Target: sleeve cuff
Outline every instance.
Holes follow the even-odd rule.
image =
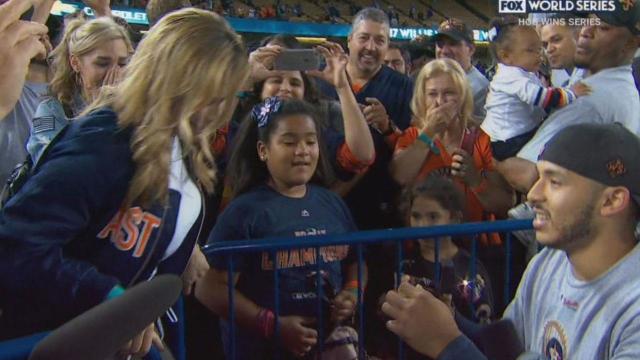
[[[107,295],[106,300],[110,300],[114,298],[118,297],[124,293],[125,291],[126,290],[119,285],[117,285],[111,289]]]
[[[446,348],[441,352],[437,358],[437,360],[453,360],[457,359],[476,360],[488,360],[473,343],[470,339],[463,335],[458,336],[458,337],[448,344]]]
[[[337,160],[341,168],[348,172],[351,172],[357,174],[362,173],[367,170],[369,166],[375,162],[375,157],[370,161],[366,162],[358,159],[351,151],[347,144],[343,143],[338,150],[337,156]]]

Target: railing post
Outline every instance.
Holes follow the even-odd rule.
[[[274,339],[276,352],[275,357],[276,359],[280,358],[280,354],[281,350],[279,344],[279,324],[280,310],[279,287],[279,263],[277,255],[278,251],[274,249],[271,253],[273,259],[274,267],[273,266],[274,272],[273,274],[274,278],[274,310],[275,314],[274,327]]]
[[[503,297],[504,295],[504,304],[506,305],[510,302],[511,288],[511,269],[512,255],[511,242],[512,240],[510,231],[508,232],[506,237],[505,244],[505,275],[504,292]]]
[[[235,328],[235,313],[234,294],[235,286],[234,288],[233,263],[233,254],[229,254],[228,259],[227,278],[228,284],[229,318],[229,352],[231,360],[235,360],[235,335],[236,337]]]
[[[358,263],[357,274],[358,282],[357,295],[358,317],[358,359],[365,359],[364,350],[364,341],[365,337],[364,330],[364,314],[363,291],[363,255],[362,244],[357,244],[357,251]]]
[[[322,270],[321,266],[322,260],[320,248],[319,246],[315,248],[316,254],[316,277],[317,299],[317,322],[318,342],[318,354],[322,354],[324,345],[324,339],[323,328],[324,324],[322,316],[322,311],[323,289],[321,285],[322,281]]]
[[[402,280],[403,273],[402,272],[402,266],[401,266],[403,258],[403,241],[399,240],[396,244],[397,262],[397,269],[396,273],[397,275],[395,280],[396,284],[396,288],[399,286]],[[404,343],[402,339],[398,336],[398,359],[401,360],[405,359],[404,352]]]
[[[435,241],[434,252],[434,261],[435,259],[434,266],[434,285],[441,290],[442,290],[441,281],[442,275],[441,275],[440,252],[440,238],[436,238],[431,241]]]
[[[477,240],[478,236],[474,235],[472,239],[471,248],[471,254],[470,275],[470,279],[468,279],[468,283],[469,289],[471,295],[470,308],[473,319],[471,320],[477,321],[474,301],[476,284],[477,273],[478,253],[478,242]]]

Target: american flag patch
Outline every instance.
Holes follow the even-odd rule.
[[[41,116],[43,117],[38,117],[33,119],[33,131],[35,134],[47,131],[50,131],[55,130],[55,118],[52,116]]]

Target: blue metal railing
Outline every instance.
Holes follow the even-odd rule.
[[[230,359],[235,359],[236,334],[234,330],[235,305],[233,301],[233,257],[239,254],[266,252],[272,254],[274,261],[274,310],[276,321],[275,342],[278,338],[278,317],[280,313],[280,305],[278,293],[279,283],[279,273],[277,257],[277,251],[302,248],[314,248],[316,253],[317,278],[316,285],[318,304],[317,312],[319,349],[322,353],[323,340],[322,307],[322,290],[320,274],[320,248],[326,246],[347,245],[356,247],[358,263],[358,284],[362,284],[363,245],[396,241],[397,253],[397,274],[401,274],[402,244],[406,240],[427,239],[435,239],[436,243],[435,249],[436,253],[435,271],[436,283],[441,275],[439,257],[439,238],[449,237],[473,236],[471,251],[471,275],[475,278],[477,269],[475,265],[477,257],[477,235],[493,233],[506,233],[505,242],[506,261],[505,268],[504,298],[506,303],[510,300],[512,271],[511,266],[512,259],[511,232],[519,230],[527,230],[532,228],[532,220],[507,220],[491,222],[436,226],[425,228],[409,228],[363,231],[346,234],[297,237],[277,237],[254,240],[233,241],[211,244],[202,248],[205,255],[227,256],[228,262],[227,270],[229,279],[228,297],[229,301],[229,345],[228,354]],[[358,287],[358,317],[358,354],[363,354],[364,332],[363,299],[362,289]],[[398,350],[398,358],[403,358],[404,350],[401,341]]]
[[[357,232],[343,235],[328,235],[291,238],[268,238],[259,240],[232,241],[205,246],[203,250],[206,255],[228,255],[228,270],[233,269],[233,257],[238,254],[267,251],[273,255],[275,260],[276,251],[297,248],[314,248],[316,252],[316,260],[320,259],[320,248],[325,246],[340,245],[355,246],[358,262],[358,283],[362,284],[363,270],[363,246],[372,244],[395,241],[397,248],[397,274],[402,273],[400,264],[403,259],[402,242],[406,240],[425,239],[437,239],[450,236],[455,237],[492,233],[506,233],[505,249],[506,255],[504,297],[507,303],[511,294],[512,260],[510,231],[532,229],[531,220],[508,220],[482,223],[470,223],[422,228],[407,228]],[[28,337],[0,342],[0,360],[19,360],[27,358],[31,350],[47,333],[39,333]],[[230,359],[235,359],[234,332],[234,288],[230,286],[228,292],[230,305],[229,307]],[[358,312],[359,354],[363,354],[364,333],[363,298],[362,288],[358,287]],[[278,261],[274,261],[274,288],[279,287]],[[439,247],[436,243],[436,277],[440,277]],[[477,247],[475,238],[472,242],[472,265],[477,257]],[[279,299],[275,291],[275,308],[276,320],[279,313]],[[184,340],[177,355],[179,359],[184,357]],[[228,284],[233,284],[233,271],[228,271]],[[320,281],[316,281],[318,293],[321,296],[322,289]],[[399,356],[401,359],[404,352],[402,345],[399,345]],[[321,326],[318,339],[323,339]],[[276,322],[276,339],[278,335],[277,320]],[[323,297],[317,296],[319,303]],[[321,347],[323,341],[318,341]],[[321,311],[320,304],[317,311]],[[477,271],[473,267],[472,272]]]

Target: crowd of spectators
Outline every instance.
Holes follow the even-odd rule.
[[[409,357],[486,359],[492,348],[480,340],[486,325],[505,319],[520,342],[519,352],[543,352],[543,357],[572,354],[581,359],[640,357],[640,283],[633,274],[640,252],[635,232],[640,210],[640,169],[634,160],[640,150],[640,108],[634,59],[640,45],[640,4],[630,3],[610,14],[593,14],[593,25],[577,27],[555,23],[526,28],[509,16],[492,21],[489,31],[494,72],[482,70],[471,28],[462,19],[450,18],[440,23],[436,35],[402,44],[390,42],[390,28],[399,21],[401,9],[375,1],[354,14],[345,45],[326,41],[313,47],[323,65],[313,70],[277,69],[276,60],[285,53],[306,48],[293,35],[266,36],[251,50],[220,14],[247,16],[284,19],[306,13],[299,2],[292,6],[279,0],[258,8],[249,0],[239,9],[233,1],[190,3],[186,0],[123,1],[85,0],[98,17],[66,16],[57,35],[47,16],[54,0],[0,1],[0,181],[6,182],[0,210],[0,295],[0,326],[0,340],[55,328],[91,307],[126,294],[130,287],[164,273],[181,276],[184,294],[221,328],[215,343],[210,333],[187,333],[196,346],[213,346],[244,359],[268,359],[277,351],[285,358],[311,358],[340,333],[353,344],[355,315],[365,318],[365,349],[372,355],[385,358],[396,354],[396,333],[413,349]],[[508,255],[503,234],[482,234],[474,240],[455,236],[404,242],[401,250],[384,242],[367,247],[363,269],[358,267],[351,244],[316,248],[293,248],[234,256],[233,262],[220,255],[204,256],[200,246],[235,240],[346,234],[355,231],[492,221],[509,218],[533,219],[534,232],[519,234]],[[122,356],[144,356],[151,349],[176,348],[179,320],[170,309],[157,323],[150,323],[119,350]],[[152,27],[142,39],[110,12],[110,5],[145,6]],[[325,9],[328,22],[340,22],[344,15],[330,2],[304,4]],[[230,337],[230,293],[234,299],[236,332]],[[540,244],[547,247],[530,261],[525,251]],[[412,19],[420,14],[414,5],[408,11]],[[505,279],[504,268],[511,266],[511,279]],[[191,349],[190,355],[216,352]],[[399,279],[396,264],[406,276]],[[501,295],[513,297],[510,306]],[[276,267],[282,276],[273,281]],[[507,291],[520,283],[517,293]]]

